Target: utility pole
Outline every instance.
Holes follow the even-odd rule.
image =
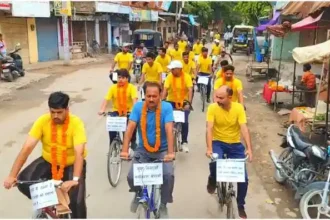
[[[181,6],[179,10],[178,17],[178,33],[180,36],[181,30],[181,16],[182,10],[184,7],[184,1],[182,1],[181,4]]]
[[[177,1],[175,2],[176,8],[175,23],[176,30],[176,34],[178,34],[178,13],[179,9],[178,6],[179,2]]]
[[[64,57],[64,65],[69,65],[70,63],[70,57],[69,42],[69,38],[68,21],[68,17],[67,4],[70,4],[70,1],[62,1],[62,19],[63,35],[63,39]],[[69,8],[71,8],[70,6]]]

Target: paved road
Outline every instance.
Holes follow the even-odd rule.
[[[0,170],[0,177],[1,183],[8,173],[13,161],[19,150],[34,120],[40,115],[48,111],[46,102],[49,92],[60,90],[68,93],[72,99],[70,110],[81,117],[87,127],[89,153],[88,157],[87,186],[87,194],[91,195],[87,198],[88,218],[135,218],[129,211],[129,205],[133,195],[129,193],[126,179],[129,163],[124,163],[121,181],[117,188],[112,188],[108,183],[106,171],[106,159],[108,136],[105,130],[105,119],[96,115],[102,100],[110,84],[107,74],[109,64],[104,64],[85,69],[63,76],[50,78],[32,87],[16,92],[12,101],[0,103],[0,129],[1,133],[0,146],[0,159],[2,166]],[[171,218],[218,218],[222,216],[219,211],[214,197],[207,194],[206,189],[206,182],[208,174],[208,160],[205,156],[205,114],[200,111],[200,100],[197,95],[194,101],[194,112],[190,115],[189,154],[181,153],[177,158],[175,172],[174,203],[169,206],[169,213]],[[278,218],[275,208],[265,202],[269,198],[252,165],[248,165],[250,184],[246,207],[249,218]],[[0,214],[2,218],[30,218],[32,203],[15,189],[8,191],[0,187]],[[40,155],[40,145],[29,158],[28,163]]]

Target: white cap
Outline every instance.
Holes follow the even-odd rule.
[[[183,68],[182,62],[177,60],[173,60],[167,67],[168,69]]]
[[[214,41],[215,43],[219,43],[221,42],[217,39],[215,39]]]
[[[124,42],[123,47],[127,47],[131,45],[131,43],[125,43]]]

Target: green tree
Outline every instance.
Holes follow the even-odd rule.
[[[183,11],[185,13],[196,15],[198,16],[198,19],[202,27],[207,28],[208,24],[212,21],[213,17],[213,10],[211,7],[211,6],[210,2],[204,2],[200,1],[198,2],[189,2],[185,3],[185,5]]]
[[[213,10],[213,20],[218,21],[222,20],[226,26],[229,25],[233,26],[242,22],[242,17],[240,13],[238,12],[233,11],[234,8],[237,4],[237,2],[231,2],[213,1],[215,2],[210,2],[211,6],[211,7]]]
[[[235,6],[233,10],[241,14],[243,19],[244,19],[245,23],[256,26],[257,24],[258,26],[258,18],[261,17],[269,15],[270,11],[272,10],[272,6],[271,2],[261,2],[255,1],[257,2],[238,2]]]

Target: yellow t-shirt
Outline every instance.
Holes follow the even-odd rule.
[[[52,159],[51,158],[51,148],[53,145],[52,141],[51,122],[51,115],[48,113],[39,117],[35,122],[30,131],[28,135],[38,140],[41,140],[42,144],[42,156],[47,162],[51,163]],[[69,114],[70,119],[68,128],[67,133],[66,148],[67,146],[67,161],[66,166],[74,165],[75,157],[74,147],[83,144],[87,142],[86,132],[85,131],[84,124],[80,118],[72,114]],[[62,155],[61,150],[63,149],[62,140],[62,125],[57,125],[57,163],[61,165],[62,159]],[[87,151],[85,148],[84,155],[84,159],[87,155]]]
[[[233,93],[232,100],[233,102],[237,102],[239,101],[238,98],[238,92],[243,90],[242,82],[239,79],[235,78],[234,79],[233,87],[235,87],[231,89],[233,89]],[[214,87],[215,90],[219,88],[219,87],[223,85],[223,78],[222,77],[218,78],[215,82]],[[226,82],[226,85],[230,87],[231,87],[232,82]]]
[[[212,74],[211,73],[209,70],[209,66],[212,65],[212,59],[210,57],[204,58],[203,56],[199,56],[198,63],[199,66],[200,64],[199,72],[206,73]]]
[[[223,76],[224,72],[222,68],[216,73],[216,79],[217,79]]]
[[[220,55],[221,51],[221,47],[219,43],[218,47],[215,43],[212,47],[212,55],[216,55],[216,56]]]
[[[195,57],[195,53],[191,51],[189,53],[189,60],[194,61]]]
[[[152,66],[151,66],[147,63],[144,64],[142,68],[142,74],[145,74],[145,81],[148,82],[159,82],[160,84],[160,78],[161,74],[163,71],[161,64],[157,62],[154,62]]]
[[[237,143],[241,143],[240,136],[240,125],[247,123],[246,116],[244,108],[240,103],[232,102],[231,105],[231,110],[227,111],[220,107],[217,103],[213,103],[209,105],[207,113],[207,122],[213,122],[213,140],[220,141],[230,144]]]
[[[162,68],[164,72],[168,72],[168,70],[167,66],[169,65],[171,61],[171,57],[169,55],[165,54],[164,58],[159,55],[157,57],[155,61],[161,64]]]
[[[127,87],[126,96],[127,109],[130,113],[132,111],[133,105],[133,99],[137,99],[138,97],[137,93],[137,89],[133,84],[129,83]],[[110,101],[111,99],[112,105],[112,111],[118,111],[117,98],[118,98],[117,94],[118,88],[118,84],[113,84],[109,89],[105,97],[105,100]],[[119,92],[123,93],[123,88],[121,87],[119,87]]]
[[[131,53],[127,53],[125,54],[121,52],[119,53],[115,56],[114,61],[118,63],[118,69],[125,69],[129,71],[129,63],[132,62],[133,62],[133,55]]]
[[[179,49],[177,50],[173,49],[173,51],[172,49],[170,53],[172,60],[180,60],[178,61],[182,60],[182,54],[183,52]]]
[[[193,80],[195,78],[194,71],[192,70],[196,69],[196,66],[194,61],[189,60],[188,63],[186,63],[183,61],[182,60],[183,67],[182,71],[186,74],[190,75]]]
[[[196,42],[193,46],[193,53],[194,51],[195,55],[198,55],[202,53],[203,44],[201,43],[197,44]]]
[[[165,100],[173,102],[179,101],[180,100],[176,100],[176,96],[174,94],[172,86],[173,81],[173,77],[174,77],[172,73],[169,73],[165,81],[164,86],[168,91],[167,99]],[[192,87],[192,80],[189,74],[184,73],[184,78],[186,90],[184,99],[188,100],[188,89]],[[176,80],[176,88],[178,96],[180,97],[181,91],[181,81],[179,76]]]
[[[184,51],[186,50],[187,42],[185,41],[180,41],[178,42],[179,50]]]

